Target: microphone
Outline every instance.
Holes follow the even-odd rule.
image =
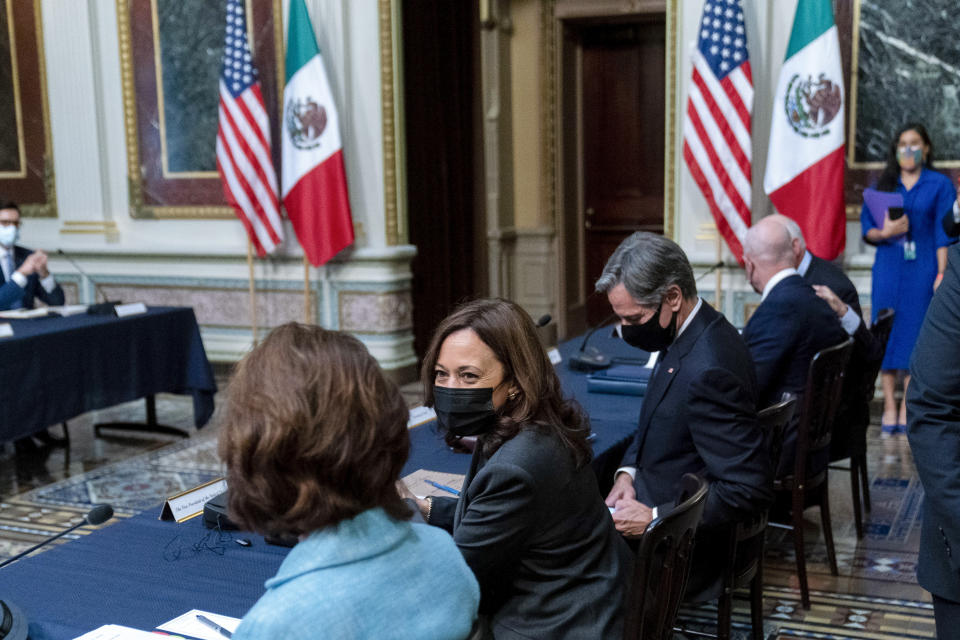
[[[86,515],[81,522],[63,531],[0,563],[0,568],[18,560],[38,549],[84,525],[99,525],[113,517],[114,512],[112,506],[107,504],[100,504],[94,506]]]
[[[65,259],[83,276],[90,281],[94,288],[96,298],[102,299],[102,302],[98,304],[93,304],[88,307],[88,314],[93,315],[115,315],[114,306],[121,301],[109,301],[95,280],[81,268],[79,264],[61,249],[57,248],[57,254]]]
[[[536,328],[541,328],[547,325],[552,320],[552,316],[549,314],[545,314],[540,317],[537,321],[535,325]]]
[[[20,609],[11,602],[5,602],[0,599],[0,637],[4,640],[27,640],[28,636],[28,622],[26,617]]]
[[[725,262],[721,260],[711,266],[703,273],[695,278],[695,282],[699,281],[706,276],[720,268],[725,266]]]
[[[588,332],[581,344],[579,349],[568,361],[569,367],[574,370],[581,371],[593,371],[603,369],[609,367],[611,363],[610,358],[595,347],[587,347],[587,343],[597,330],[606,325],[617,317],[616,314],[611,314]]]

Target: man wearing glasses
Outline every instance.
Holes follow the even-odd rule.
[[[0,311],[24,308],[33,308],[36,298],[51,306],[64,305],[64,293],[47,269],[47,255],[41,251],[32,251],[16,244],[19,237],[20,219],[20,211],[15,203],[8,201],[0,201]]]

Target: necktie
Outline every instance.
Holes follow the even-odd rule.
[[[5,280],[10,280],[11,277],[15,270],[14,268],[13,255],[12,251],[6,251],[4,257],[4,274]]]

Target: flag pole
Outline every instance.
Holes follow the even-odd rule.
[[[253,249],[252,243],[248,236],[247,243],[247,259],[249,278],[249,290],[250,314],[252,337],[252,343],[255,348],[258,344],[258,337],[254,274]]]
[[[311,301],[309,283],[309,263],[305,255],[303,256],[304,274],[304,315],[306,324],[312,324],[312,316]]]
[[[722,313],[721,304],[722,280],[722,274],[723,268],[722,266],[716,270],[715,303],[716,310]],[[718,228],[716,238],[717,262],[720,263],[723,259],[723,239]]]

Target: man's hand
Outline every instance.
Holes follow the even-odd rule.
[[[49,274],[47,265],[48,257],[45,252],[38,250],[32,253],[30,257],[34,257],[35,261],[35,268],[37,273],[41,279],[46,278]]]
[[[848,306],[828,287],[824,285],[813,285],[816,295],[820,298],[826,301],[839,318],[843,318],[848,310]]]
[[[651,508],[633,499],[623,499],[616,502],[614,512],[612,516],[617,531],[626,537],[631,538],[640,537],[653,518]]]
[[[46,255],[39,251],[35,251],[28,256],[16,271],[25,276],[29,276],[35,273],[39,273],[41,265],[45,271],[46,267]]]
[[[635,490],[633,486],[633,479],[627,472],[622,472],[617,475],[613,486],[604,503],[609,507],[614,507],[619,500],[627,499],[634,500],[636,496]]]

